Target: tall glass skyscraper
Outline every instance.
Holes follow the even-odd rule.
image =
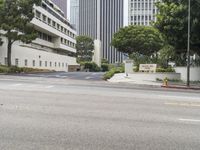
[[[67,17],[67,0],[50,0],[53,2],[58,6],[59,6],[59,8],[64,12],[66,19]]]
[[[129,0],[129,20],[129,24],[136,25],[150,25],[151,21],[156,21],[156,19],[155,15],[156,15],[158,10],[157,9],[155,5],[155,3],[159,1],[160,0]]]
[[[79,0],[70,0],[70,21],[73,26],[74,26],[77,31],[77,34],[79,34]]]
[[[86,35],[91,37],[95,39],[101,40],[102,44],[101,54],[101,58],[107,59],[110,63],[122,62],[122,53],[118,52],[115,48],[111,46],[111,42],[114,34],[115,33],[122,27],[123,27],[123,21],[124,17],[123,17],[124,0],[79,0],[79,34],[82,35]]]

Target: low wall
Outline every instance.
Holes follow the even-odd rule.
[[[181,74],[179,73],[131,73],[133,74],[128,74],[128,77],[134,80],[141,80],[145,81],[143,80],[150,81],[156,81],[156,79],[160,79],[165,80],[163,79],[167,78],[171,80],[180,80],[181,78]]]
[[[200,81],[200,67],[191,67],[190,70],[190,80],[193,81]],[[175,70],[176,72],[181,74],[181,80],[186,81],[187,79],[187,67],[176,67]]]

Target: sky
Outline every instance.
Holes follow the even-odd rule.
[[[125,26],[128,25],[128,0],[124,0],[124,24]],[[67,11],[68,16],[67,16],[70,21],[70,0],[68,0],[68,5],[67,3],[68,7],[68,13]]]

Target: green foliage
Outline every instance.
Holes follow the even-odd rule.
[[[93,39],[87,36],[79,36],[76,38],[77,44],[76,43],[77,55],[77,60],[78,62],[87,61],[92,61],[93,52],[94,48],[94,43]]]
[[[109,71],[109,64],[105,64],[105,63],[101,65],[101,70],[104,72]]]
[[[102,59],[101,62],[103,64],[108,64],[110,62],[106,59]]]
[[[160,65],[164,67],[168,67],[168,65],[169,61],[173,61],[177,59],[175,59],[176,56],[174,47],[173,47],[170,45],[165,45],[159,52],[159,61]]]
[[[32,73],[36,72],[34,73],[39,72],[49,72],[49,70],[42,69],[32,68],[21,67],[13,66],[9,67],[5,66],[0,66],[0,73]]]
[[[3,42],[1,38],[0,39],[0,47],[3,43]]]
[[[98,65],[96,63],[92,62],[81,62],[80,65],[81,63],[81,67],[82,65],[84,69],[89,71],[92,72],[99,72],[100,71],[100,67],[98,67]]]
[[[149,56],[156,52],[158,52],[163,46],[163,39],[161,35],[158,30],[152,27],[142,26],[132,26],[134,25],[123,28],[121,28],[114,36],[113,41],[112,39],[112,44],[117,50],[121,52],[130,54],[134,53],[138,53],[140,54]]]
[[[101,71],[105,72],[110,70],[111,65],[110,65],[108,60],[106,59],[102,59],[101,62]]]
[[[134,64],[136,67],[134,69],[135,72],[138,72],[139,70],[139,65],[142,64],[153,64],[151,63],[155,64],[159,64],[159,61],[156,55],[154,56],[155,55],[149,56],[144,55],[137,53],[132,53],[129,57],[129,58],[134,60]]]
[[[116,67],[114,68],[113,68],[109,71],[104,74],[103,79],[106,80],[107,80],[113,77],[114,75],[115,74],[120,73],[124,73],[124,67]]]
[[[187,39],[188,35],[187,31],[188,25],[188,0],[178,0],[180,1],[174,0],[163,0],[159,2],[158,1],[157,5],[159,12],[157,16],[157,20],[154,24],[154,25],[165,37],[170,45],[174,46],[177,54],[179,55],[182,53],[186,53],[187,47]],[[191,43],[191,49],[194,53],[198,53],[200,56],[200,31],[199,33],[200,25],[200,4],[199,0],[191,0],[191,40],[190,45]]]
[[[172,68],[171,67],[167,68],[158,68],[157,67],[156,72],[162,72],[160,73],[169,72],[174,72],[176,71]]]
[[[4,31],[1,35],[7,38],[8,44],[7,49],[8,47],[8,57],[7,55],[8,61],[8,66],[11,66],[11,54],[12,44],[16,41],[21,41],[25,43],[31,43],[31,41],[37,38],[37,34],[34,29],[34,28],[30,23],[34,16],[33,7],[34,4],[39,5],[41,4],[41,0],[5,0],[3,1],[1,0],[0,5],[0,29]]]

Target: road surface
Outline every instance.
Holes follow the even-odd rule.
[[[83,74],[77,77],[64,77],[66,78],[50,77],[29,75],[21,76],[0,76],[0,150],[200,150],[200,91],[169,90],[152,87],[148,87],[129,85],[114,84],[108,83],[99,79],[94,80],[85,77],[96,76],[102,76],[99,74]]]

